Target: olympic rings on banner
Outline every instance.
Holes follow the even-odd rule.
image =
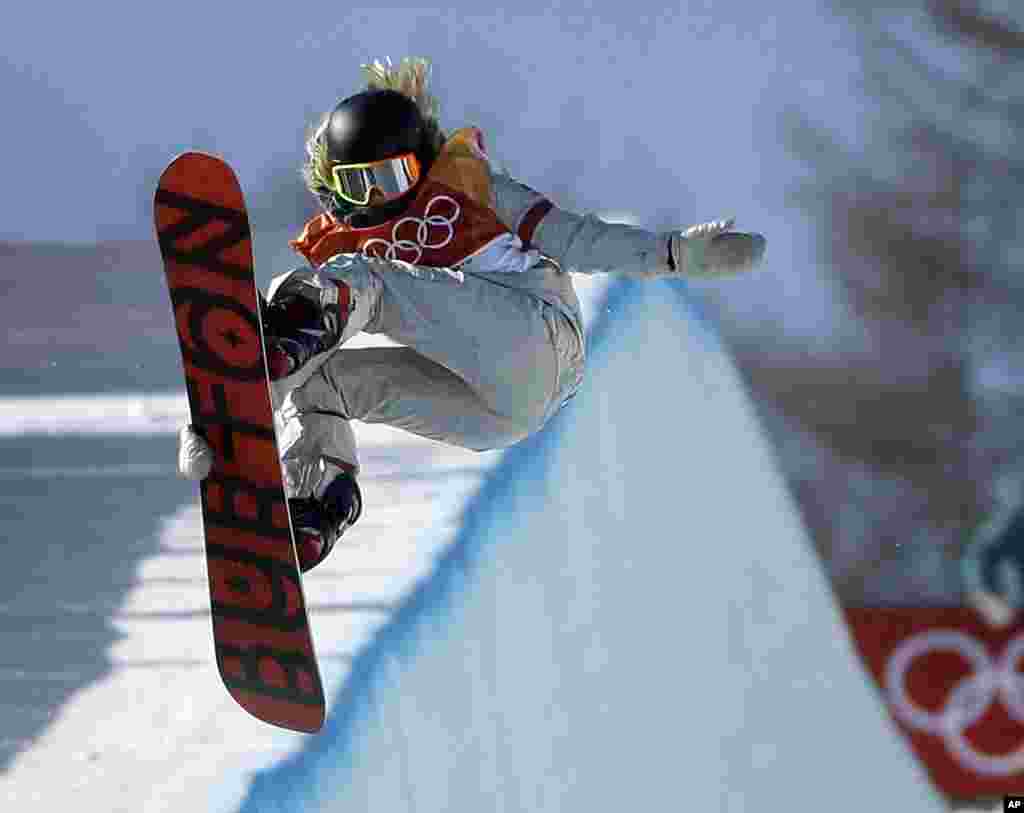
[[[886,693],[891,706],[898,717],[910,727],[941,738],[950,754],[964,767],[982,776],[1001,777],[1024,772],[1024,746],[1009,754],[996,756],[980,753],[969,743],[965,735],[966,730],[983,718],[995,700],[1000,699],[1013,720],[1024,725],[1024,675],[1016,670],[1024,658],[1024,634],[1011,639],[1001,657],[993,659],[981,643],[967,634],[952,630],[932,630],[902,641],[886,663]],[[911,698],[906,685],[907,674],[915,660],[935,652],[952,652],[963,658],[970,666],[971,672],[953,686],[939,711],[930,711],[920,706]]]

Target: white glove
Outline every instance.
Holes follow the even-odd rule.
[[[177,462],[178,473],[183,478],[193,480],[201,480],[209,475],[214,461],[214,455],[213,451],[205,439],[190,425],[185,425],[179,432],[179,444]]]
[[[692,276],[706,277],[750,271],[760,263],[766,249],[766,240],[761,234],[729,232],[735,220],[729,219],[694,225],[680,233],[674,233],[669,236],[669,249],[674,272]]]

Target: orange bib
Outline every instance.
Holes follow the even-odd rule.
[[[430,267],[456,267],[510,233],[493,210],[493,191],[480,131],[476,128],[465,128],[454,133],[444,145],[410,206],[401,216],[372,227],[353,228],[324,213],[307,222],[301,234],[289,244],[316,268],[337,254],[362,253],[369,256]]]

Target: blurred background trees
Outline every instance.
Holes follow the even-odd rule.
[[[849,321],[827,355],[810,348],[800,359],[769,359],[748,343],[734,343],[738,359],[779,447],[783,464],[842,600],[854,603],[959,603],[958,558],[967,533],[996,504],[1000,485],[1015,482],[1024,465],[1024,254],[1021,198],[1024,181],[1024,8],[948,0],[906,0],[894,4],[856,0],[832,0],[832,8],[854,31],[862,60],[862,97],[847,100],[858,107],[858,133],[839,133],[801,110],[789,109],[783,120],[791,149],[812,171],[793,190],[794,199],[817,218],[821,269],[832,278]]]

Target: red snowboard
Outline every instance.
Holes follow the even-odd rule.
[[[240,185],[230,167],[217,157],[189,151],[172,162],[162,174],[155,197],[155,222],[181,348],[192,422],[205,436],[216,454],[212,471],[200,487],[217,665],[228,691],[243,708],[267,723],[304,732],[317,732],[324,722],[325,702],[309,627],[273,426],[269,383],[262,342],[248,218]]]

